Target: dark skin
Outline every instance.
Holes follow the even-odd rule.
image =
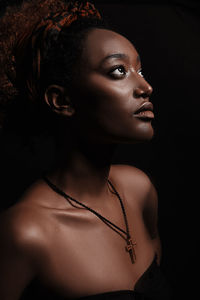
[[[59,134],[59,148],[57,152],[56,168],[47,174],[48,178],[61,189],[79,201],[94,209],[120,227],[125,230],[125,224],[121,208],[118,199],[108,188],[107,179],[109,178],[121,196],[125,207],[131,236],[138,243],[135,247],[137,261],[132,265],[129,254],[125,250],[126,242],[93,214],[80,206],[74,207],[61,196],[56,193],[41,179],[34,183],[24,194],[18,203],[3,214],[1,218],[1,241],[0,270],[0,298],[6,300],[17,300],[31,280],[37,276],[47,289],[51,289],[55,294],[73,298],[117,290],[133,290],[137,281],[148,267],[157,253],[158,264],[160,260],[160,244],[157,228],[157,197],[155,189],[149,179],[142,171],[130,166],[119,165],[111,166],[111,159],[117,143],[132,143],[149,140],[154,136],[150,118],[140,118],[135,113],[144,102],[149,102],[149,98],[152,92],[152,88],[141,75],[141,65],[138,54],[133,45],[124,37],[112,31],[103,29],[92,29],[85,40],[82,56],[71,90],[67,91],[64,87],[54,85],[47,88],[44,99],[61,118]],[[114,57],[104,58],[114,54],[119,54]]]

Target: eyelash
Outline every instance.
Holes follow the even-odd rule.
[[[118,65],[120,66],[116,66],[108,73],[112,78],[116,79],[120,79],[125,77],[127,73],[127,72],[126,68],[122,65]],[[114,76],[113,72],[118,69],[119,71],[119,69],[123,70],[122,72],[124,73],[120,75],[119,74],[117,75],[115,74]],[[137,73],[142,77],[143,77],[142,70],[143,69],[139,69]]]
[[[126,74],[127,72],[124,66],[123,65],[120,65],[116,66],[108,73],[112,78],[117,79],[123,78]],[[121,71],[119,71],[124,73],[122,74],[120,74],[116,75],[118,74],[113,74],[114,71],[118,70],[121,69]]]

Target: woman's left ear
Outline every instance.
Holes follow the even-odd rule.
[[[45,92],[44,99],[45,97],[45,102],[49,105],[52,110],[59,114],[61,114],[69,117],[73,115],[75,111],[75,109],[73,108],[69,95],[68,97],[66,91],[62,86],[56,85],[52,85],[48,86]]]

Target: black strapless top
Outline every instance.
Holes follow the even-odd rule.
[[[151,264],[135,284],[134,290],[121,290],[113,291],[97,294],[81,297],[72,300],[172,300],[172,294],[171,289],[162,272],[160,268],[156,262],[156,256]],[[20,300],[52,300],[68,300],[72,298],[66,298],[58,296],[43,290],[39,286],[39,289],[36,283],[32,283],[24,292]]]

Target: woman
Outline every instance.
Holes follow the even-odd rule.
[[[0,298],[6,300],[46,298],[51,299],[75,299],[85,297],[91,299],[169,299],[168,287],[159,269],[161,250],[157,226],[157,197],[155,189],[147,176],[141,171],[131,166],[119,165],[112,166],[111,161],[114,150],[118,143],[134,143],[150,140],[153,135],[152,121],[153,117],[153,106],[149,99],[153,89],[142,76],[140,58],[134,46],[126,38],[106,27],[99,13],[91,3],[75,1],[67,4],[63,1],[43,0],[27,2],[20,7],[8,10],[1,23],[11,25],[8,29],[12,34],[14,26],[19,26],[14,43],[11,37],[5,41],[2,48],[12,59],[12,63],[7,63],[2,78],[7,78],[7,85],[2,81],[2,95],[18,100],[17,104],[27,119],[31,119],[32,128],[42,126],[37,124],[40,117],[55,134],[57,147],[54,167],[27,189],[21,199],[14,205],[3,213],[1,219],[1,236],[0,271],[1,277]]]

